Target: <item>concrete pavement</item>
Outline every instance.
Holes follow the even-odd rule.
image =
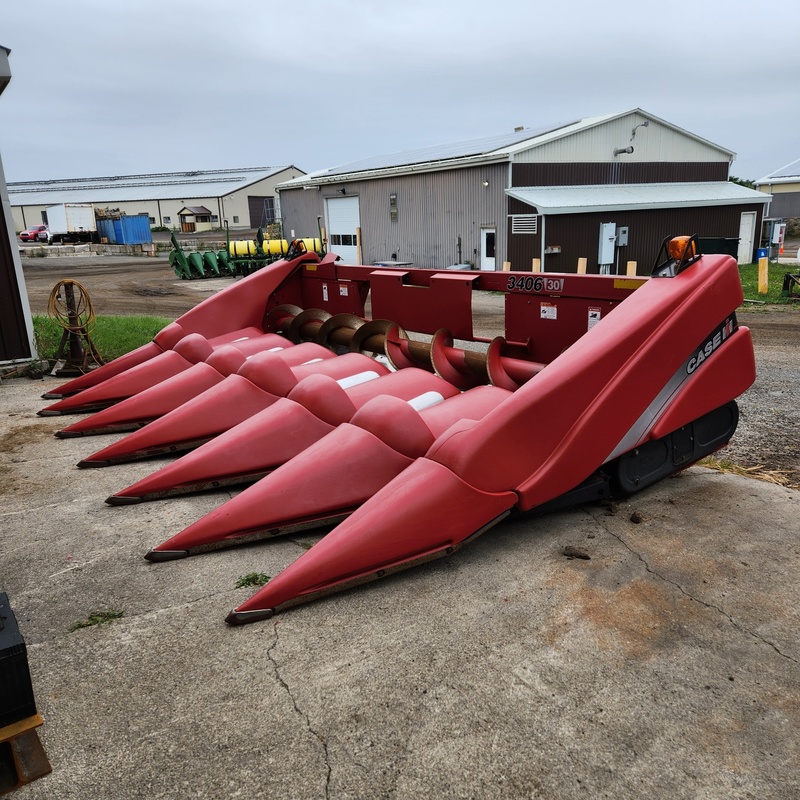
[[[126,507],[107,507],[103,498],[156,469],[158,461],[79,471],[74,463],[117,437],[56,440],[51,433],[76,418],[38,418],[39,395],[60,381],[45,381],[7,380],[0,385],[0,577],[26,640],[38,707],[46,722],[39,732],[54,772],[13,794],[20,800],[63,798],[615,798],[796,798],[800,793],[800,537],[800,493],[751,479],[694,468],[610,508],[597,506],[505,522],[453,556],[252,625],[232,629],[223,623],[226,613],[255,590],[234,588],[238,578],[253,571],[274,575],[300,555],[313,537],[281,539],[163,564],[147,563],[142,554],[230,496],[225,492]],[[69,631],[96,611],[124,611],[115,622]],[[569,559],[561,553],[567,544],[585,549],[590,559]]]

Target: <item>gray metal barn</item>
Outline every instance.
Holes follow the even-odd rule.
[[[639,273],[648,273],[661,241],[668,235],[699,234],[707,249],[733,253],[742,264],[752,261],[767,195],[727,181],[734,153],[637,108],[536,130],[518,129],[508,134],[361,160],[278,184],[284,229],[288,236],[324,226],[331,250],[348,262],[369,263],[389,262],[439,268],[465,263],[484,270],[531,270],[535,260],[545,271],[574,272],[581,257],[587,259],[588,272],[624,272],[627,261],[637,261]]]
[[[759,190],[772,194],[772,199],[769,210],[770,217],[783,219],[800,218],[800,158],[774,171],[754,183]]]
[[[226,221],[231,229],[249,229],[267,225],[275,221],[279,213],[275,198],[275,185],[305,173],[293,165],[198,171],[14,182],[8,185],[15,229],[19,231],[29,226],[44,222],[47,207],[63,203],[92,203],[97,209],[108,208],[130,215],[148,215],[151,225],[188,233],[222,227]],[[180,214],[186,206],[205,209],[204,221],[185,223]]]

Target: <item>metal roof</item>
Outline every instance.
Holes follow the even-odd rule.
[[[632,114],[637,114],[714,148],[732,157],[734,153],[636,107],[622,112],[589,117],[574,121],[551,125],[537,129],[523,129],[510,133],[367,158],[312,173],[281,183],[278,188],[282,190],[384,176],[464,167],[476,164],[511,160],[516,154]]]
[[[394,174],[466,166],[472,163],[507,160],[510,153],[535,145],[537,140],[565,129],[572,131],[579,122],[568,122],[536,130],[524,129],[507,134],[502,134],[424,148],[370,157],[335,167],[313,172],[279,184],[281,189],[296,188],[303,185],[315,185],[342,181],[354,177],[360,178],[371,177],[376,174]]]
[[[777,183],[800,182],[800,158],[775,171],[755,182],[757,185]]]
[[[574,123],[565,123],[537,130],[525,129],[511,133],[489,136],[455,143],[441,144],[430,147],[365,158],[326,170],[322,175],[339,175],[415,164],[419,164],[482,155],[504,153],[509,146],[521,143]]]
[[[112,203],[143,200],[184,200],[195,197],[219,197],[232,193],[252,184],[291,168],[287,166],[251,167],[232,170],[215,170],[50,180],[8,183],[11,206],[48,205],[59,203]]]
[[[517,187],[506,190],[506,194],[536,208],[541,214],[571,214],[610,211],[656,209],[678,207],[695,207],[765,203],[771,199],[771,195],[727,181],[711,182],[660,183],[541,187]]]

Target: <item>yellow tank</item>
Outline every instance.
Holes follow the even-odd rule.
[[[252,240],[236,240],[229,243],[229,252],[231,256],[240,256],[255,255],[257,251],[256,246],[256,242]]]
[[[229,249],[230,256],[249,256],[256,255],[258,251],[256,242],[252,240],[236,240],[230,242]],[[269,240],[264,240],[262,247],[264,253],[273,256],[287,254],[290,243],[285,239],[273,239]],[[302,241],[305,246],[307,251],[321,253],[322,251],[322,243],[320,238],[303,238]]]
[[[284,239],[279,240],[275,239],[273,240],[265,240],[263,244],[263,249],[265,253],[272,255],[285,254],[288,250],[289,243]]]
[[[302,241],[308,251],[312,252],[321,253],[322,247],[321,240],[318,238],[303,238]]]

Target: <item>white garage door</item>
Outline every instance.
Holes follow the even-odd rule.
[[[358,197],[344,197],[340,198],[328,198],[327,203],[328,237],[328,250],[342,257],[345,262],[353,264],[357,263],[357,232],[360,224],[359,217],[359,202]]]

